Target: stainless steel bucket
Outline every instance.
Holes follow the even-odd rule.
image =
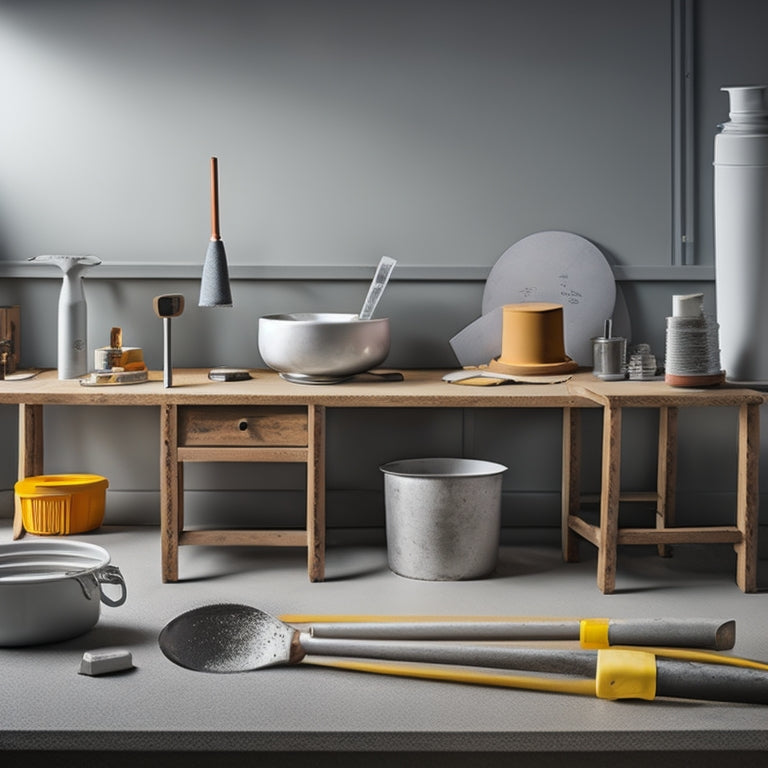
[[[391,462],[380,467],[385,477],[384,481],[388,559],[390,569],[399,575],[415,579],[437,581],[467,580],[488,576],[496,566],[500,539],[502,474],[507,468],[500,464],[479,460],[448,458],[427,458]]]
[[[122,605],[126,598],[126,586],[122,575],[117,567],[110,564],[110,555],[104,548],[90,543],[56,538],[43,540],[29,539],[0,545],[0,647],[28,646],[56,642],[78,636],[91,629],[99,619],[101,603],[114,607]],[[107,597],[102,588],[103,584],[115,585],[120,592],[116,598]]]

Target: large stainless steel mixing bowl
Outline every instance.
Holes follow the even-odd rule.
[[[388,318],[359,320],[357,315],[337,313],[291,313],[270,315],[259,318],[258,339],[259,352],[264,362],[287,379],[304,383],[334,383],[379,366],[387,357],[390,347],[390,330]]]

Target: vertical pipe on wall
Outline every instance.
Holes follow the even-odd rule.
[[[672,225],[673,236],[672,251],[672,266],[684,266],[694,264],[694,188],[695,178],[694,139],[693,54],[694,50],[693,19],[693,0],[673,0],[672,7],[672,146],[673,198]]]

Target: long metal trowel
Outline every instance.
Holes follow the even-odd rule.
[[[164,654],[174,663],[193,670],[220,673],[232,673],[304,662],[391,675],[435,678],[436,664],[531,672],[541,675],[565,675],[567,679],[536,678],[535,684],[542,690],[585,693],[593,691],[596,696],[609,699],[670,697],[768,704],[768,665],[697,651],[687,658],[681,649],[668,658],[661,652],[608,648],[596,651],[468,645],[445,642],[394,640],[366,640],[342,638],[317,638],[248,605],[216,604],[193,609],[173,619],[160,633],[159,644]],[[505,678],[507,687],[531,687],[531,678],[517,675],[489,675],[482,671],[441,667],[439,679],[499,685],[495,678]],[[358,662],[353,659],[394,661],[398,664],[380,664],[376,661]],[[403,661],[429,666],[405,667]]]

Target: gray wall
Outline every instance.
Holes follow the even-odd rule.
[[[189,306],[173,327],[176,365],[258,365],[256,319],[272,311],[358,310],[375,263],[384,252],[399,261],[380,311],[393,319],[392,367],[457,365],[448,340],[479,315],[487,271],[510,245],[530,233],[550,229],[573,231],[597,243],[612,264],[629,312],[632,343],[647,341],[663,357],[665,320],[674,293],[701,291],[714,312],[710,155],[716,125],[728,116],[720,86],[768,81],[768,61],[762,37],[768,18],[768,4],[755,0],[639,0],[618,3],[613,0],[271,0],[203,2],[0,0],[0,169],[0,303],[22,305],[23,364],[55,367],[57,273],[23,261],[39,253],[94,253],[104,261],[87,278],[91,348],[106,344],[109,327],[122,325],[126,344],[142,346],[150,366],[161,367],[161,326],[150,310],[153,295],[184,292]],[[382,520],[380,462],[413,455],[464,454],[503,461],[511,468],[504,479],[506,524],[558,526],[560,459],[558,415],[538,412],[338,412],[329,414],[329,525],[380,527]],[[158,522],[158,436],[155,410],[49,408],[46,414],[46,470],[99,472],[110,478],[109,522]],[[226,508],[234,525],[253,520],[300,522],[302,477],[297,467],[245,470],[239,466],[211,465],[188,468],[190,517],[202,522]],[[679,516],[706,514],[716,521],[731,513],[735,483],[735,435],[732,414],[715,412],[705,420],[683,413]],[[209,234],[208,157],[219,156],[223,233],[234,281],[234,309],[198,309],[197,283]],[[628,417],[624,487],[646,489],[654,482],[655,423],[650,413]],[[1,408],[0,487],[7,489],[0,512],[10,514],[15,467],[15,412]],[[685,78],[693,104],[685,144],[674,141],[680,128],[678,58],[694,65]],[[599,422],[588,414],[585,486],[597,488]],[[679,20],[689,21],[687,52],[679,50]],[[686,226],[687,245],[682,259],[679,230]],[[686,217],[680,195],[696,203]]]
[[[130,2],[76,0],[71,2],[4,3],[2,42],[7,101],[15,106],[1,129],[12,145],[4,156],[3,214],[17,225],[2,232],[4,260],[42,252],[94,252],[111,262],[196,263],[208,232],[208,155],[220,156],[224,234],[234,265],[370,265],[383,250],[411,266],[490,266],[504,249],[529,232],[551,228],[574,230],[604,246],[620,264],[667,264],[670,244],[670,0],[616,3],[611,0],[480,0],[298,0],[215,3],[195,1]]]

